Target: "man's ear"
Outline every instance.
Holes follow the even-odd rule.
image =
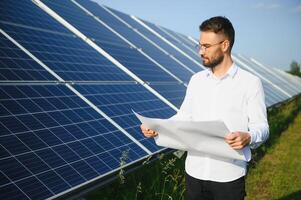
[[[230,41],[229,40],[225,40],[222,44],[222,50],[223,52],[227,52],[230,48]]]

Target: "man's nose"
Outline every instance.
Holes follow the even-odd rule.
[[[205,52],[201,49],[203,48],[200,48],[198,54],[199,52],[199,55],[203,56]]]

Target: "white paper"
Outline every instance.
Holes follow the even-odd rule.
[[[223,121],[181,121],[166,119],[147,118],[138,114],[133,111],[136,116],[146,127],[158,132],[158,136],[154,138],[156,143],[159,146],[181,150],[197,152],[211,156],[219,157],[229,159],[233,159],[246,161],[250,161],[251,157],[251,152],[248,146],[241,150],[235,150],[226,143],[225,139],[225,135],[230,132],[226,126]]]

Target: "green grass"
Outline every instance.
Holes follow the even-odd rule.
[[[273,148],[269,149],[263,159],[257,164],[256,168],[253,168],[249,173],[246,184],[248,193],[246,200],[271,200],[273,199],[278,200],[291,199],[301,199],[301,161],[300,157],[301,153],[301,111],[292,125],[284,132],[282,134],[279,140],[277,140]]]
[[[184,191],[184,177],[183,173],[184,167],[183,165],[184,161],[184,156],[180,159],[171,154],[166,155],[162,153],[157,161],[144,164],[141,168],[137,170],[133,173],[126,175],[125,179],[118,177],[118,180],[100,189],[90,193],[85,196],[85,199],[109,200],[116,199],[121,200],[144,199],[158,200],[165,199],[183,199]]]
[[[93,192],[89,193],[85,196],[85,199],[109,200],[116,199],[121,200],[144,199],[153,199],[151,200],[160,199],[183,199],[184,191],[184,178],[183,174],[184,166],[184,156],[180,159],[176,157],[172,154],[160,154],[159,158],[155,163],[151,162],[147,162],[143,164],[142,168],[141,168],[130,174],[124,179],[118,176],[117,180],[106,186],[100,189]]]
[[[299,196],[301,187],[300,180],[301,164],[299,160],[293,159],[300,157],[301,142],[297,131],[293,135],[288,132],[299,128],[299,135],[301,134],[300,127],[300,114],[297,118],[293,126],[288,129],[289,125],[293,122],[301,108],[301,96],[293,101],[284,103],[282,106],[275,107],[268,112],[268,117],[270,128],[270,136],[268,141],[259,148],[253,151],[253,157],[249,167],[249,174],[247,178],[247,185],[248,200],[265,199],[285,200],[297,198],[301,199]],[[184,199],[185,184],[184,175],[184,167],[185,155],[180,159],[171,154],[161,154],[156,162],[145,162],[141,168],[130,174],[120,176],[116,175],[118,180],[85,195],[84,198],[88,200],[109,200],[114,199],[127,200],[137,199],[150,200],[161,200],[165,199],[170,200],[179,200]]]

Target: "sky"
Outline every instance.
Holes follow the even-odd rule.
[[[301,64],[301,0],[254,0],[250,1],[242,0],[212,0],[208,1],[200,0],[153,0],[149,1],[135,0],[93,0],[99,3],[123,12],[129,14],[173,30],[193,37],[199,39],[199,25],[205,20],[214,16],[224,16],[231,20],[236,32],[235,45],[234,43],[233,52],[254,58],[267,66],[288,70],[292,61],[294,60]]]

